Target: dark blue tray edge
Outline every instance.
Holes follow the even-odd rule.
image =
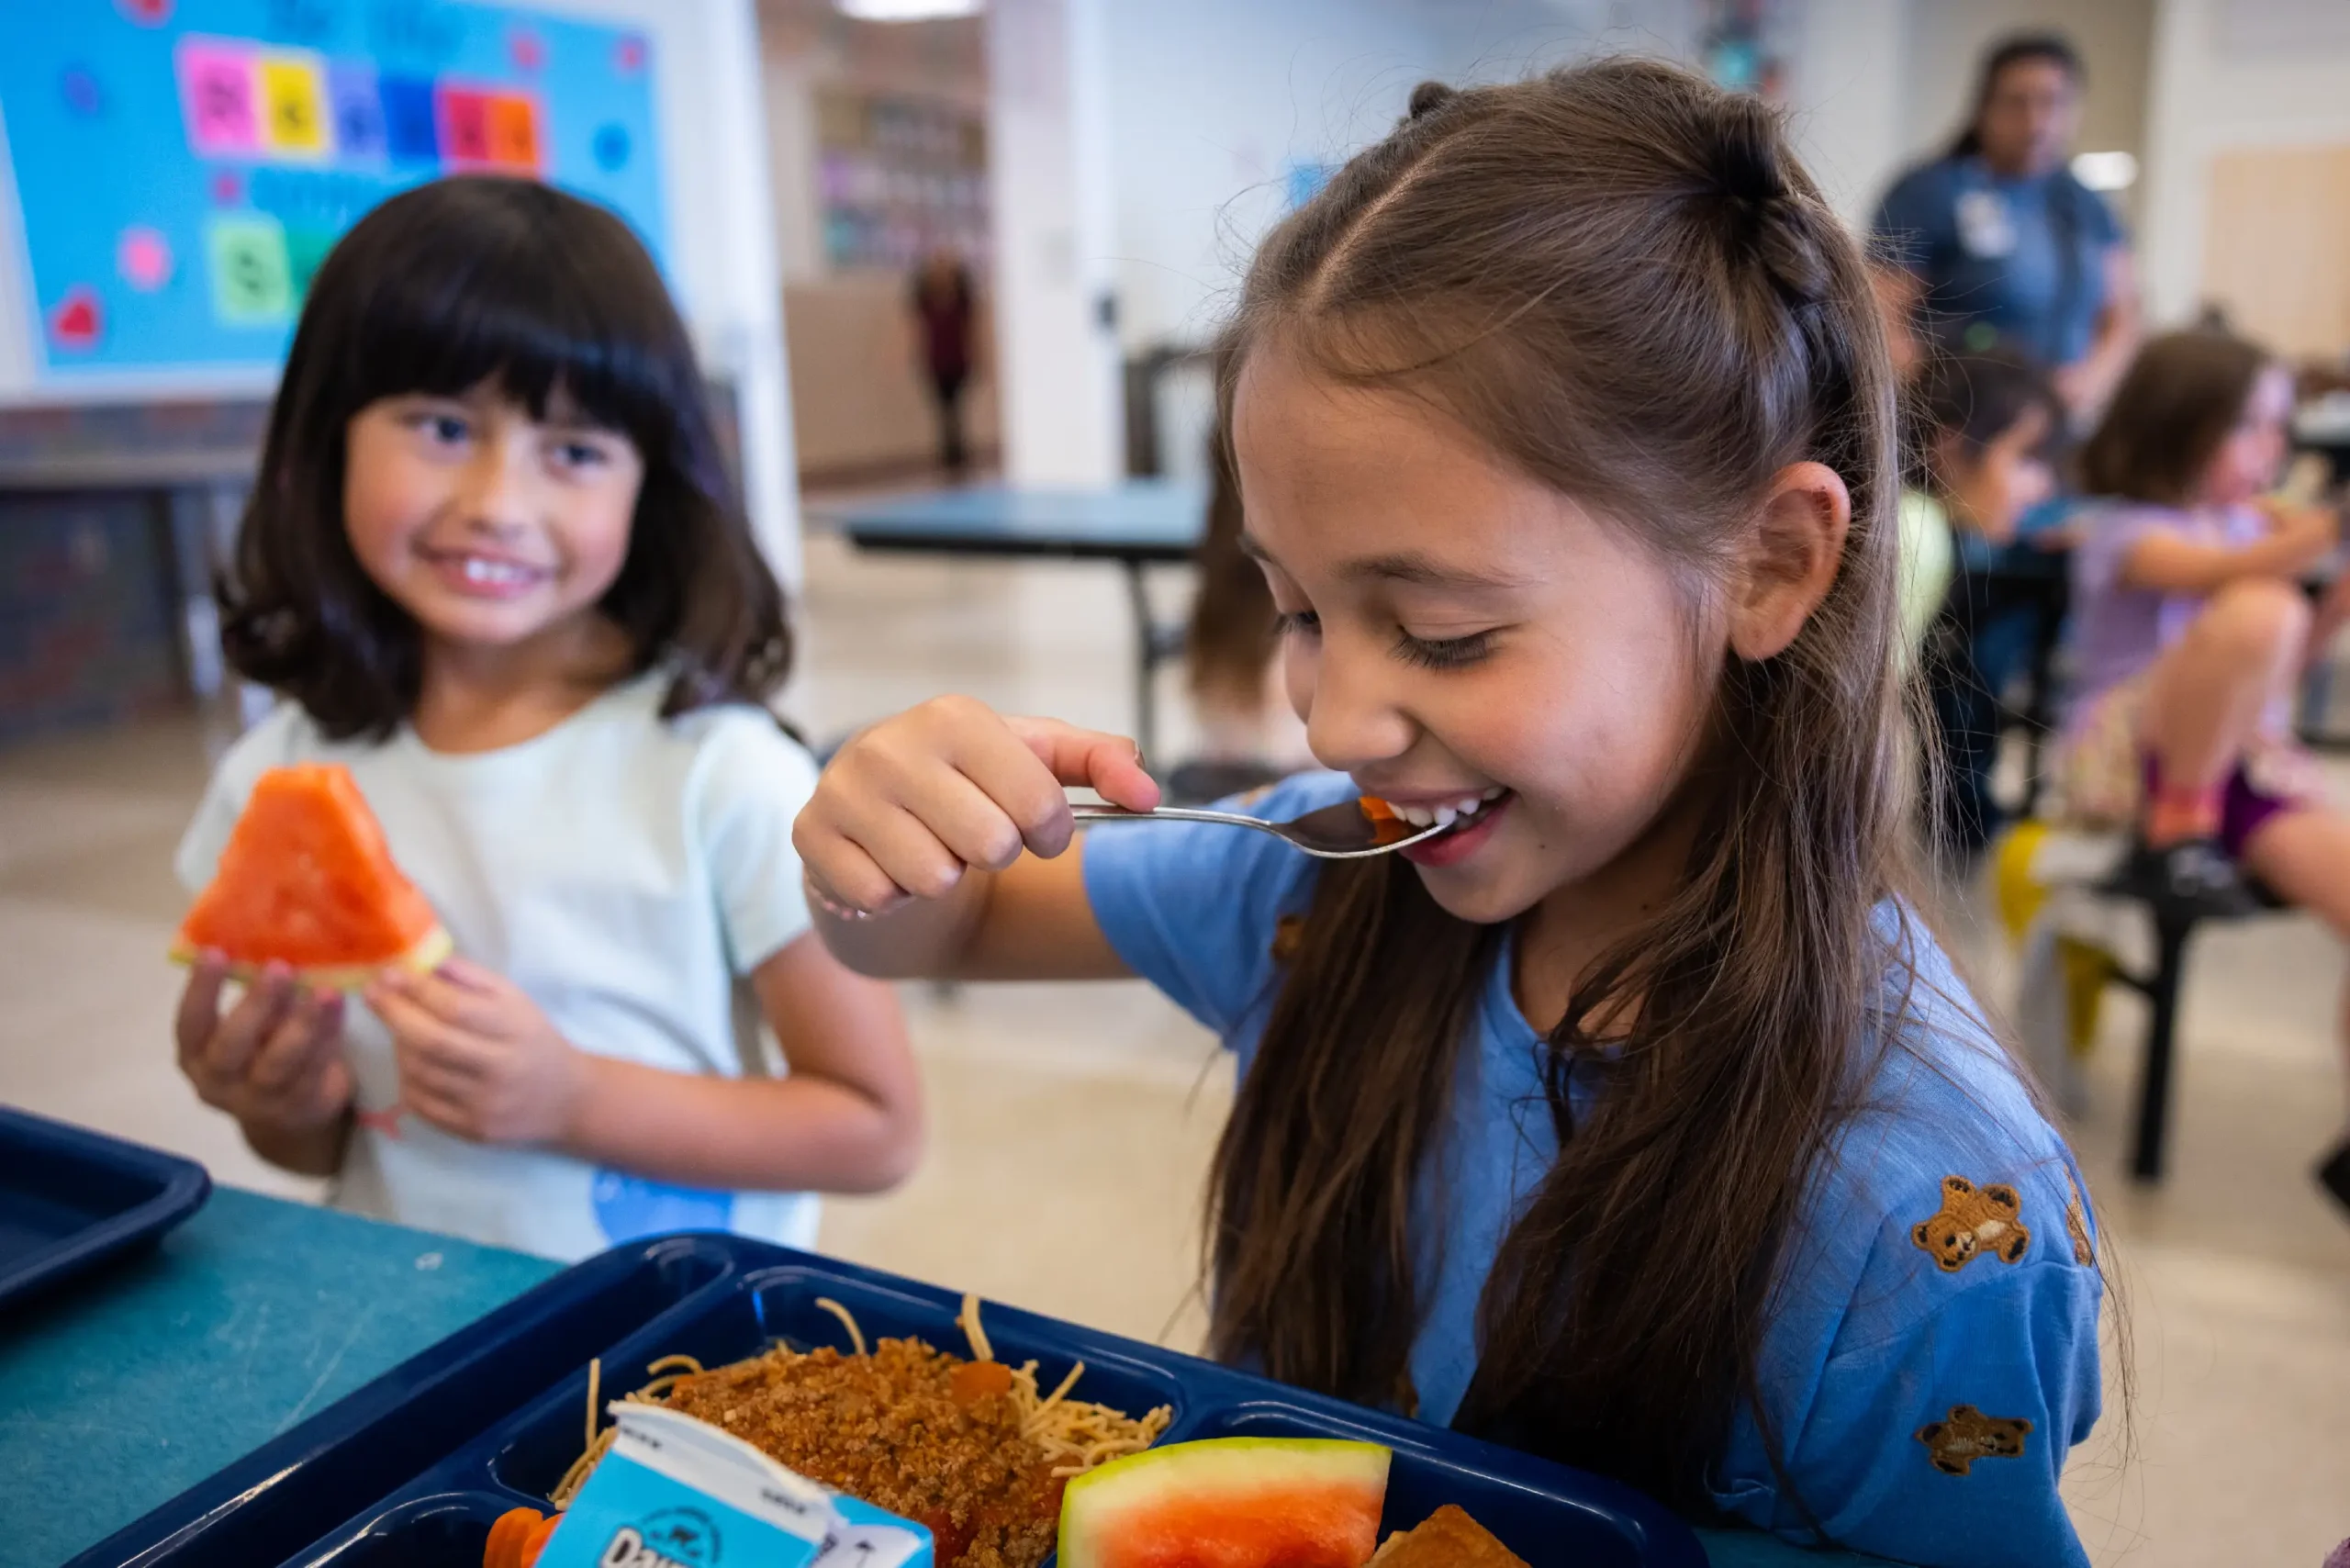
[[[64,1152],[159,1181],[162,1188],[154,1197],[90,1226],[71,1240],[38,1256],[34,1262],[0,1276],[0,1312],[154,1238],[186,1220],[207,1201],[213,1184],[207,1170],[197,1162],[146,1146],[7,1106],[0,1106],[0,1146],[22,1141],[35,1146],[36,1151]]]

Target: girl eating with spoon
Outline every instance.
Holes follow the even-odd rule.
[[[1213,1353],[1299,1385],[1397,1409],[1624,1479],[1690,1510],[1921,1563],[2085,1563],[2056,1484],[2099,1411],[2097,1238],[2069,1153],[1908,898],[1893,388],[1863,262],[1763,105],[1659,64],[1619,61],[1506,86],[1415,92],[1409,117],[1264,241],[1226,336],[1222,405],[1236,453],[1248,541],[1282,616],[1285,685],[1326,772],[1288,780],[1247,808],[1272,821],[1363,795],[1444,833],[1383,857],[1323,863],[1265,835],[1206,824],[1074,833],[1066,785],[1144,811],[1158,796],[1130,741],[946,697],[871,728],[836,756],[794,828],[823,937],[852,968],[887,977],[1147,978],[1226,1040],[1241,1075],[1208,1192]]]

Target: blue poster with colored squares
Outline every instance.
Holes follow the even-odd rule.
[[[50,0],[13,7],[0,48],[0,118],[17,199],[39,363],[49,378],[276,366],[283,360],[310,277],[343,230],[388,195],[447,173],[490,172],[542,178],[618,210],[661,259],[666,241],[648,39],[633,28],[457,0]]]

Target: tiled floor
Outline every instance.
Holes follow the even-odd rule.
[[[2200,938],[2188,993],[2173,1178],[2155,1193],[2137,1192],[2117,1177],[2140,1012],[2117,998],[2090,1070],[2094,1103],[2075,1132],[2117,1248],[2137,1383],[2075,1460],[2066,1488],[2096,1561],[2155,1568],[2242,1562],[2313,1567],[2350,1529],[2350,1228],[2310,1184],[2306,1167],[2344,1115],[2331,1038],[2341,955],[2309,922],[2277,919]],[[1201,1175],[1230,1096],[1230,1075],[1206,1035],[1141,985],[907,990],[934,1110],[934,1144],[920,1175],[888,1198],[828,1204],[824,1244],[848,1256],[1147,1338],[1197,1344],[1196,1221]],[[183,902],[168,861],[207,769],[206,726],[194,718],[0,753],[0,1098],[196,1154],[226,1181],[297,1194],[305,1185],[266,1170],[185,1089],[170,1061],[169,1016],[178,977],[161,954]],[[1129,722],[1124,597],[1108,568],[860,560],[824,537],[811,541],[803,678],[789,706],[820,737],[951,687],[1010,708],[1121,728]],[[1966,943],[1996,980],[1998,945],[1976,929]],[[1173,716],[1161,756],[1181,753],[1181,714]],[[1160,583],[1171,611],[1182,585]]]

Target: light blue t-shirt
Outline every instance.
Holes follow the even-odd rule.
[[[2086,1564],[2056,1487],[2065,1452],[2087,1435],[2100,1407],[2097,1326],[2103,1284],[2093,1264],[2094,1230],[2068,1149],[2041,1115],[1930,934],[1911,920],[1915,969],[1900,1047],[1888,1052],[1866,1101],[1816,1171],[1782,1261],[1780,1291],[1762,1350],[1761,1383],[1793,1484],[1830,1537],[1853,1549],[1923,1564]],[[1084,877],[1094,917],[1122,958],[1222,1037],[1248,1072],[1282,979],[1272,948],[1280,919],[1307,911],[1317,863],[1265,835],[1204,826],[1093,830],[1084,846]],[[1454,1416],[1475,1372],[1477,1301],[1502,1238],[1558,1151],[1540,1073],[1545,1046],[1514,1002],[1506,941],[1479,1002],[1439,1155],[1442,1181],[1422,1176],[1424,1201],[1447,1206],[1426,1220],[1425,1314],[1410,1360],[1421,1417],[1443,1425]],[[1812,1539],[1766,1455],[1752,1411],[1741,1408],[1707,1483],[1725,1511],[1799,1541]],[[1344,777],[1317,773],[1285,781],[1254,801],[1255,813],[1281,819],[1354,794]],[[1892,937],[1904,916],[1887,904],[1879,925]],[[1900,1002],[1902,976],[1888,972],[1887,1009]]]

